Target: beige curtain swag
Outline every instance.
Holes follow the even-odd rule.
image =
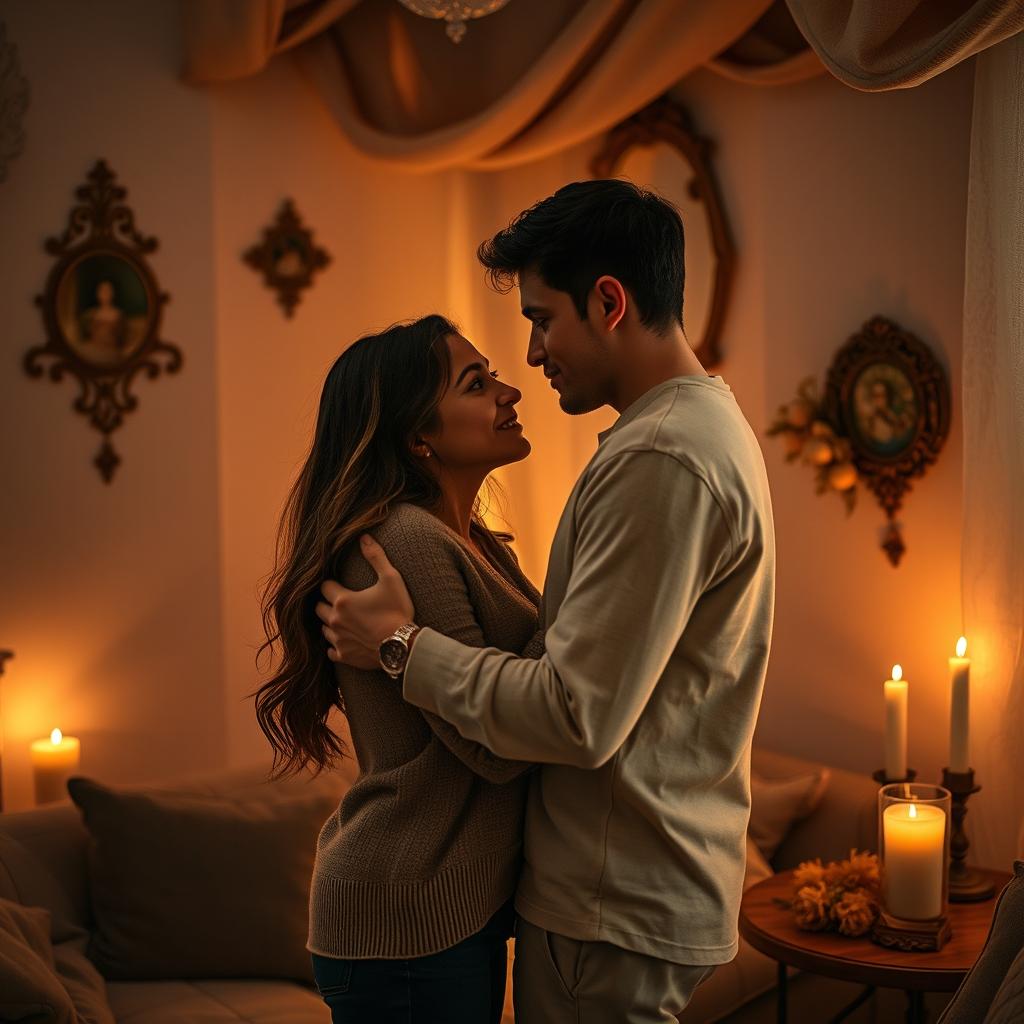
[[[230,80],[258,73],[274,55],[291,50],[353,144],[368,155],[424,172],[448,168],[499,169],[535,160],[602,132],[652,101],[693,70],[706,65],[719,74],[760,84],[781,84],[822,73],[821,62],[807,46],[781,0],[549,0],[514,0],[503,11],[473,22],[463,42],[453,46],[437,22],[418,17],[393,0],[185,0],[186,79],[197,84]]]

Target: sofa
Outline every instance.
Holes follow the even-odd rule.
[[[211,1024],[246,1021],[256,1024],[325,1024],[330,1017],[313,986],[304,949],[305,907],[303,898],[317,829],[352,781],[352,766],[321,778],[265,783],[262,770],[252,769],[160,786],[108,788],[84,779],[69,783],[75,801],[0,816],[0,934],[5,925],[36,950],[24,955],[42,984],[48,967],[53,997],[0,993],[0,1019],[97,1024]],[[812,857],[842,858],[853,848],[874,849],[876,785],[871,778],[754,748],[751,833],[748,842],[747,885]],[[716,1021],[775,985],[775,964],[741,942],[740,954],[702,985],[680,1019],[683,1024]],[[504,1021],[512,1022],[510,985]]]

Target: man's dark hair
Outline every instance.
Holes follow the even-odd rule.
[[[491,286],[502,293],[511,290],[524,270],[536,271],[548,287],[570,294],[581,319],[586,319],[587,296],[600,275],[614,276],[630,292],[643,325],[660,332],[682,323],[684,273],[684,230],[677,208],[656,194],[623,180],[607,179],[571,183],[517,216],[510,225],[479,246],[477,257],[487,270]]]

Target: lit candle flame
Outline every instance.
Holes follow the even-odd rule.
[[[63,737],[62,730],[55,728],[51,731],[50,738],[52,745],[59,745],[62,741]]]
[[[911,803],[909,809],[909,818],[917,818],[918,814],[916,804]]]
[[[903,672],[901,665],[895,664],[892,670],[892,677],[893,681],[901,681]]]
[[[965,656],[967,645],[966,637],[962,636],[958,640],[956,646],[956,653],[957,657],[962,658]]]

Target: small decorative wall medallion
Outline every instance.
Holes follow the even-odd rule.
[[[23,121],[29,102],[29,86],[20,69],[16,47],[8,40],[6,25],[0,21],[0,183],[6,179],[8,166],[23,150],[25,139]]]
[[[312,232],[302,224],[291,199],[284,201],[274,224],[264,229],[262,242],[245,251],[244,259],[251,266],[262,273],[265,285],[277,292],[277,298],[287,317],[291,318],[300,299],[302,290],[313,286],[313,274],[330,264],[331,256],[314,243]]]
[[[816,469],[819,494],[831,489],[841,494],[852,512],[859,482],[874,494],[889,521],[881,543],[893,566],[898,565],[906,548],[896,516],[913,479],[920,477],[935,462],[949,433],[951,409],[950,391],[945,372],[924,343],[889,320],[876,315],[838,351],[827,374],[824,400],[819,401],[812,378],[801,383],[796,399],[781,408],[767,434],[783,436],[789,462],[801,458]]]
[[[179,348],[159,339],[163,305],[168,301],[145,257],[157,249],[158,241],[137,231],[132,210],[123,202],[127,194],[105,162],[100,159],[88,174],[87,183],[75,190],[79,203],[72,208],[64,234],[46,239],[45,250],[57,260],[48,275],[44,294],[37,296],[47,337],[46,344],[30,349],[23,364],[30,377],[42,377],[46,365],[50,379],[60,381],[66,372],[76,376],[81,390],[73,404],[103,436],[103,442],[94,461],[104,481],[109,483],[121,460],[108,438],[123,423],[124,416],[139,404],[130,387],[140,373],[154,380],[161,372],[176,373],[184,362]]]

